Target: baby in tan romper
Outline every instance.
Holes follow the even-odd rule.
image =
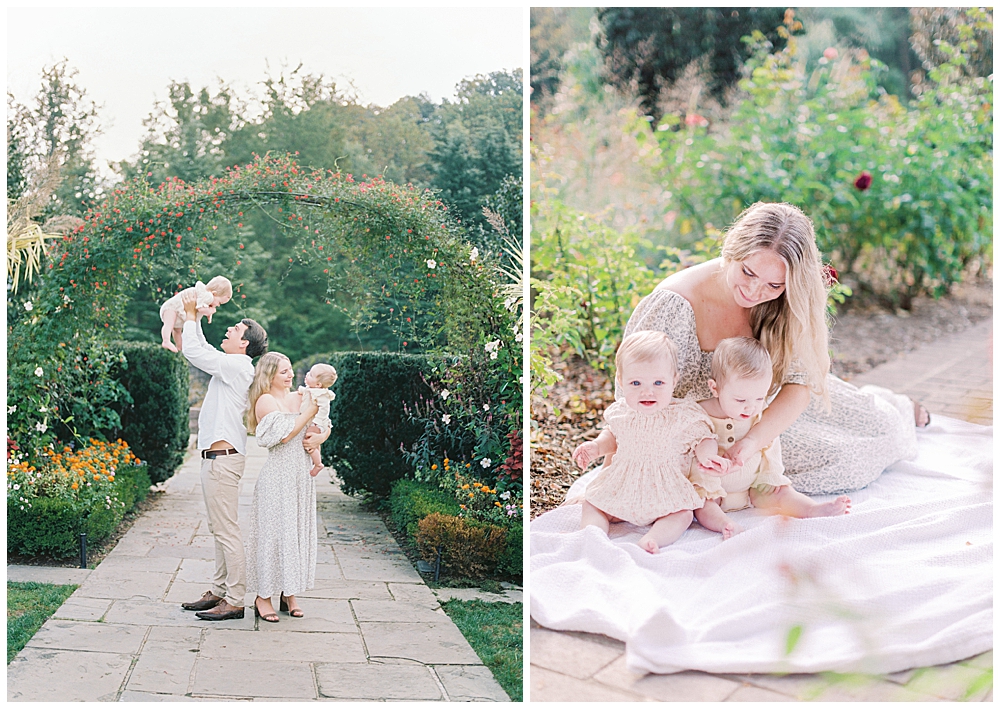
[[[840,515],[848,513],[851,505],[850,497],[841,496],[830,502],[819,503],[793,489],[790,481],[784,474],[779,439],[775,438],[759,452],[721,478],[693,463],[689,477],[701,497],[705,498],[704,506],[694,511],[694,516],[703,527],[722,533],[725,540],[744,530],[724,513],[739,510],[752,506],[796,518]],[[713,397],[699,403],[709,417],[718,438],[718,449],[723,452],[745,437],[762,416],[772,380],[772,361],[765,347],[757,339],[746,337],[724,339],[716,346],[711,363],[711,377],[708,381]]]

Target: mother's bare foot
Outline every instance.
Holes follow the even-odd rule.
[[[919,428],[924,428],[930,424],[931,417],[929,412],[925,406],[915,400],[911,400],[913,404],[915,425]]]
[[[639,542],[639,546],[651,554],[657,553],[659,549],[659,545],[651,533],[649,533],[642,537]]]
[[[730,521],[725,526],[722,531],[723,540],[727,540],[738,534],[743,532],[745,530],[734,522]]]
[[[818,504],[812,508],[808,516],[812,517],[837,516],[849,513],[851,508],[851,501],[848,496],[844,495],[838,497],[832,501]]]

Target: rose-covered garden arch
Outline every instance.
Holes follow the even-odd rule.
[[[69,435],[86,436],[113,426],[116,416],[113,405],[121,393],[108,373],[121,357],[109,344],[122,333],[127,300],[155,269],[165,267],[189,275],[215,232],[228,225],[239,231],[252,210],[263,210],[272,220],[299,236],[290,258],[327,261],[328,293],[345,294],[355,323],[363,328],[382,321],[399,333],[402,347],[462,353],[484,342],[513,346],[510,315],[498,293],[498,281],[463,237],[463,229],[431,193],[373,178],[360,180],[340,172],[303,168],[290,156],[267,156],[192,185],[174,179],[154,188],[140,178],[115,189],[104,203],[86,213],[82,227],[52,243],[41,280],[29,300],[8,302],[8,431],[24,450],[39,450]]]

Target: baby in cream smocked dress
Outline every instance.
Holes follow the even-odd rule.
[[[729,462],[718,455],[716,436],[709,417],[694,400],[672,398],[677,379],[676,350],[667,336],[659,331],[642,331],[625,337],[616,356],[616,377],[625,395],[605,410],[607,425],[598,438],[581,445],[573,453],[574,461],[583,469],[600,456],[605,456],[605,462],[599,474],[589,483],[584,494],[581,529],[594,524],[608,533],[610,522],[623,520],[641,526],[652,524],[652,528],[640,541],[640,546],[651,554],[679,538],[692,521],[692,510],[700,509],[705,502],[687,476],[694,459],[719,476],[729,469]]]

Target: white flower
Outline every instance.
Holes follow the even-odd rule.
[[[69,296],[64,294],[63,299],[63,300],[65,304],[69,304],[71,301],[70,297]]]
[[[494,352],[491,352],[490,357],[491,360],[496,360],[498,356],[498,354],[495,350]]]
[[[39,412],[42,413],[47,413],[48,411],[47,407],[46,407],[43,406],[39,408]]]
[[[35,376],[39,377],[43,376],[44,372],[42,367],[37,367],[34,371]]]
[[[483,405],[483,410],[485,411],[489,411],[490,409],[490,407],[488,403]]]
[[[8,414],[12,414],[17,411],[17,406],[15,405],[10,405],[12,406],[8,406]]]
[[[47,425],[42,422],[38,422],[40,423],[36,423],[35,428],[38,432],[43,433],[47,430]]]
[[[450,396],[450,392],[446,389],[441,392],[441,396],[445,401]]]
[[[442,417],[442,422],[446,425],[450,424],[451,420],[451,418],[450,414],[443,414]]]
[[[485,458],[480,461],[480,463],[483,468],[487,468],[491,466],[492,462],[490,458]]]
[[[502,341],[498,340],[492,341],[485,344],[484,348],[486,352],[495,352],[499,347]]]
[[[15,491],[20,489],[20,485],[18,484],[14,484],[13,486],[13,490],[15,490]]]
[[[473,247],[471,252],[470,255],[470,262],[474,262],[478,259],[479,255],[478,248],[474,247]]]
[[[506,500],[510,499],[511,495],[510,491],[506,491],[502,493],[501,493],[499,497],[504,500]]]
[[[33,305],[30,301],[26,301],[23,305],[24,309],[29,312],[33,310]]]
[[[426,262],[428,269],[435,269],[437,265],[437,262],[433,259],[428,259]]]
[[[522,332],[518,332],[515,336],[515,340],[519,343],[523,341],[523,334]]]

